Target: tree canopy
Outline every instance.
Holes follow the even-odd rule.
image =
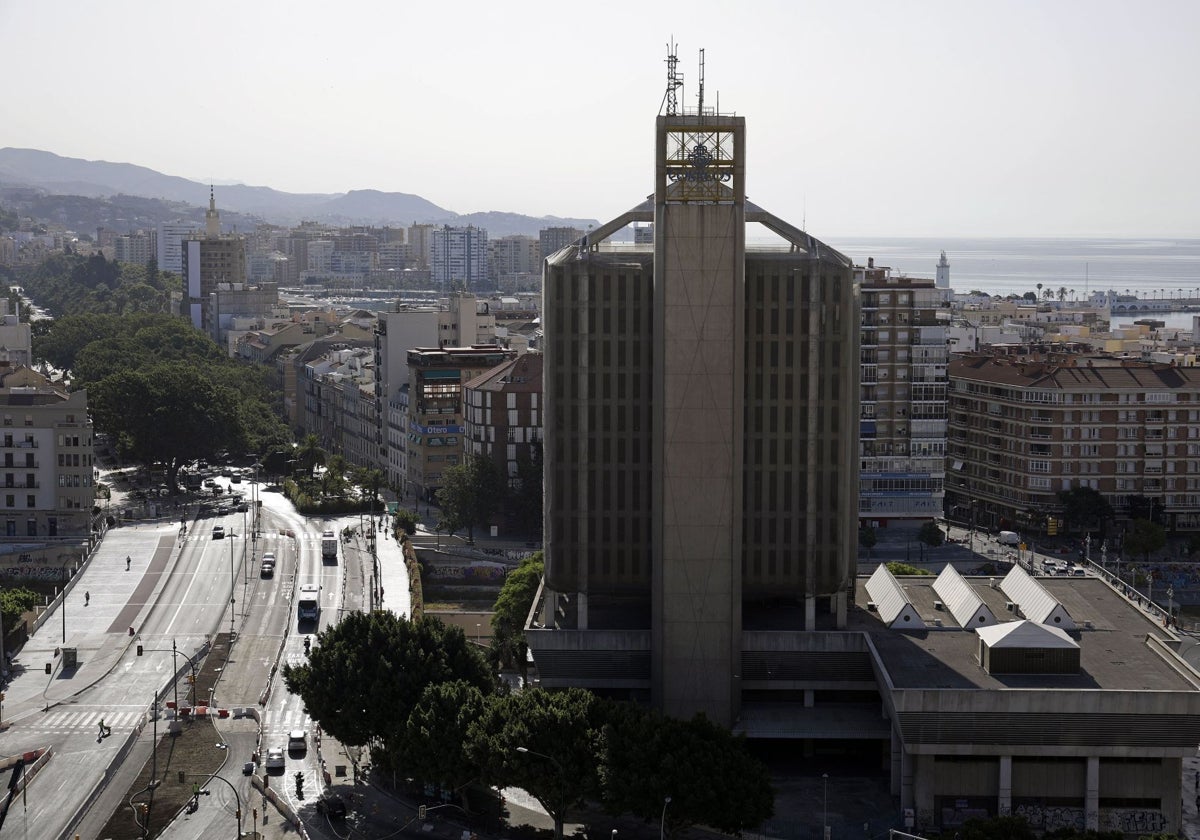
[[[1110,504],[1100,492],[1090,487],[1077,486],[1059,493],[1059,498],[1063,506],[1063,515],[1071,526],[1086,530],[1097,529],[1103,533],[1107,522],[1112,519],[1114,512]]]
[[[935,521],[928,521],[923,523],[918,532],[918,539],[927,545],[935,547],[942,545],[945,539],[945,534]]]
[[[111,261],[99,254],[86,257],[74,254],[52,254],[37,265],[22,271],[19,277],[29,296],[56,317],[79,314],[131,315],[138,313],[171,313],[175,305],[173,296],[182,292],[182,279],[176,275],[158,271],[156,265],[147,266]]]
[[[180,463],[224,450],[243,452],[290,444],[291,435],[273,408],[279,397],[270,386],[268,369],[229,359],[213,341],[181,319],[165,315],[141,314],[128,316],[76,315],[57,320],[35,343],[35,355],[72,372],[72,388],[86,388],[97,429],[112,436],[121,455],[147,464],[163,462],[173,478]]]
[[[526,646],[524,632],[524,625],[536,595],[544,570],[543,552],[539,551],[522,559],[518,567],[509,572],[493,607],[491,648],[496,663],[503,667],[517,667],[524,675],[526,668]]]
[[[489,517],[497,511],[504,494],[505,484],[498,468],[492,459],[479,455],[469,455],[463,464],[450,467],[443,472],[441,488],[437,491],[437,501],[442,510],[442,529],[450,533],[466,527],[469,541],[473,541],[474,526],[486,525]]]
[[[1164,528],[1160,525],[1145,519],[1134,519],[1124,534],[1122,543],[1123,549],[1128,554],[1142,556],[1143,560],[1148,560],[1150,554],[1163,548],[1167,542]]]
[[[766,768],[746,751],[743,740],[701,715],[689,721],[676,720],[629,704],[609,704],[606,708],[608,719],[599,731],[597,755],[600,787],[605,808],[613,813],[632,813],[647,820],[662,820],[666,836],[674,836],[697,824],[707,825],[733,835],[761,823],[773,814],[774,796]]]
[[[330,734],[347,745],[382,747],[381,755],[398,757],[407,720],[428,686],[460,680],[482,692],[490,692],[495,684],[482,657],[468,641],[460,628],[447,626],[437,619],[425,616],[414,621],[389,612],[355,613],[348,614],[341,622],[320,632],[305,665],[283,667],[283,676],[288,689],[301,697],[308,712]]]
[[[555,822],[555,838],[561,838],[565,816],[597,791],[596,764],[594,747],[599,699],[586,690],[574,688],[551,692],[536,688],[529,688],[510,695],[494,697],[468,731],[469,755],[480,766],[484,782],[518,786],[533,795]]]

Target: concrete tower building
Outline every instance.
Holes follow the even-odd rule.
[[[821,635],[807,632],[844,626],[857,542],[858,348],[859,301],[850,259],[746,200],[746,120],[703,109],[679,115],[670,106],[657,125],[654,197],[546,258],[544,289],[545,359],[545,586],[527,638],[544,686],[581,685],[623,697],[642,697],[673,716],[688,717],[699,711],[728,726],[741,716],[743,695],[760,669],[766,674]],[[654,222],[650,243],[608,243],[608,238],[632,223]],[[759,223],[783,240],[783,247],[746,247],[746,224]],[[769,631],[777,646],[763,651],[755,631]]]

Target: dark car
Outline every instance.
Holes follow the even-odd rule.
[[[333,818],[345,818],[347,814],[347,807],[344,801],[339,794],[329,790],[324,790],[316,802],[316,809],[317,813]]]

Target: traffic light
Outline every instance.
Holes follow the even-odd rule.
[[[138,644],[136,647],[136,655],[140,657],[144,652],[144,648],[142,644]]]
[[[48,675],[52,673],[52,667],[51,663],[46,663],[45,668],[45,673]]]
[[[427,813],[427,805],[418,805],[418,819],[422,820],[426,819]]]

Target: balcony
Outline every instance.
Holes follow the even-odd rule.
[[[39,444],[36,440],[15,441],[9,437],[5,437],[3,441],[3,448],[15,448],[19,449],[38,448]]]

